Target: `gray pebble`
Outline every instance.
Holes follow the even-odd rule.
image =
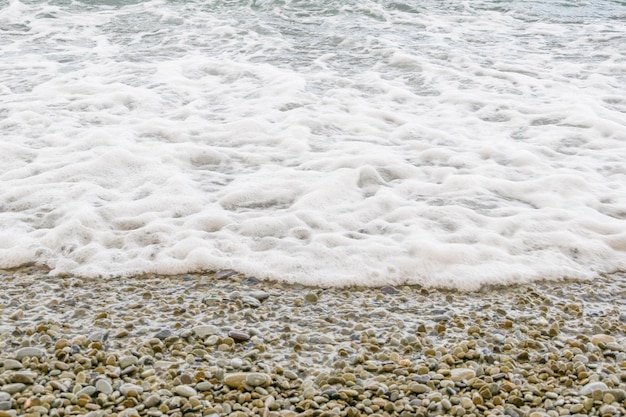
[[[196,336],[197,337],[201,339],[205,339],[207,336],[216,335],[219,333],[219,329],[217,326],[211,325],[201,325],[193,327],[193,332]]]
[[[1,390],[9,394],[13,394],[24,391],[26,389],[26,385],[22,383],[10,383],[12,384],[7,384],[2,387]]]
[[[143,388],[140,386],[133,384],[127,383],[120,386],[119,390],[124,396],[128,395],[128,393],[134,390],[135,391],[139,394],[143,393]]]
[[[22,369],[23,367],[22,363],[16,360],[12,359],[5,359],[3,363],[5,370],[11,370]]]
[[[602,391],[606,391],[609,389],[607,385],[606,384],[602,382],[597,381],[595,382],[591,382],[586,385],[579,391],[579,395],[583,395],[588,396],[593,393],[592,392],[597,390]]]
[[[38,348],[32,347],[25,347],[18,350],[15,355],[15,359],[19,361],[20,360],[26,357],[36,357],[40,358],[45,356],[46,352],[43,350]]]
[[[111,394],[113,391],[111,384],[105,379],[100,379],[96,381],[95,386],[95,387],[97,391],[107,395]]]
[[[96,387],[92,386],[87,386],[83,388],[76,393],[76,396],[78,396],[82,394],[86,394],[90,396],[92,396],[96,391]]]
[[[138,363],[138,359],[136,356],[132,355],[128,355],[121,358],[120,359],[118,363],[119,367],[122,369],[132,365],[136,365]]]
[[[157,394],[152,394],[145,399],[143,403],[147,408],[153,407],[157,405],[161,402],[161,397]]]

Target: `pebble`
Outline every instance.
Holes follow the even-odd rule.
[[[450,370],[450,377],[453,381],[458,382],[466,380],[468,380],[475,377],[476,376],[476,372],[472,369],[468,368],[457,368]]]
[[[174,388],[174,392],[179,395],[185,397],[191,397],[197,395],[197,393],[195,389],[187,385],[179,385],[175,387]]]
[[[198,338],[203,339],[207,338],[207,337],[212,335],[216,335],[219,333],[219,329],[217,326],[211,325],[201,325],[193,327],[193,332]]]
[[[45,356],[46,352],[42,349],[34,347],[25,347],[16,351],[15,355],[15,359],[19,361],[23,359],[24,358],[31,357],[35,357],[40,358]]]
[[[608,390],[609,389],[607,385],[606,384],[602,382],[597,381],[595,382],[591,382],[586,385],[579,390],[579,395],[583,395],[587,396],[591,395],[594,391],[601,391],[603,392]]]
[[[22,369],[23,367],[22,363],[19,361],[12,359],[5,359],[3,363],[4,369],[7,370],[13,370]]]
[[[95,387],[97,391],[107,395],[111,394],[113,391],[113,389],[109,381],[105,379],[98,379],[95,384]]]
[[[9,394],[13,394],[24,391],[26,389],[26,385],[22,383],[10,383],[2,386],[1,390]]]
[[[616,343],[616,339],[612,336],[604,334],[596,334],[592,336],[591,335],[590,341],[595,345],[605,344],[612,343]]]
[[[239,330],[233,330],[229,331],[228,336],[232,338],[235,342],[239,342],[239,343],[247,341],[250,339],[250,335],[247,332]]]
[[[127,396],[132,393],[141,394],[143,393],[143,388],[140,386],[133,384],[129,383],[125,383],[119,387],[119,390],[122,395]]]

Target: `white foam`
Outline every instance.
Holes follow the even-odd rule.
[[[0,8],[0,130],[0,268],[34,262],[51,267],[53,272],[106,277],[151,272],[166,274],[232,268],[251,275],[317,285],[378,285],[406,283],[473,290],[485,284],[515,284],[540,279],[591,278],[605,272],[626,269],[626,113],[623,40],[626,25],[606,3],[589,13],[534,5],[526,10],[492,8],[489,2],[476,2],[458,9],[432,4],[420,13],[388,2],[347,2],[339,9],[259,1],[254,8],[243,5],[207,6],[197,1],[48,6],[11,1]]]

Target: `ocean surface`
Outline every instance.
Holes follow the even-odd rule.
[[[196,0],[0,0],[0,269],[33,263],[78,276],[109,278],[144,273],[172,274],[231,268],[253,276],[322,286],[415,284],[474,290],[485,284],[509,285],[537,280],[588,279],[626,268],[626,0],[519,1],[297,0],[214,1]]]

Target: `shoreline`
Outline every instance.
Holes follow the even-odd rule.
[[[321,288],[258,280],[237,275],[218,280],[213,273],[135,277],[104,280],[49,276],[45,270],[33,266],[0,271],[0,416],[217,416],[341,416],[499,415],[539,417],[567,415],[625,415],[626,379],[626,279],[623,273],[591,281],[548,281],[469,292],[406,286],[374,288]]]

